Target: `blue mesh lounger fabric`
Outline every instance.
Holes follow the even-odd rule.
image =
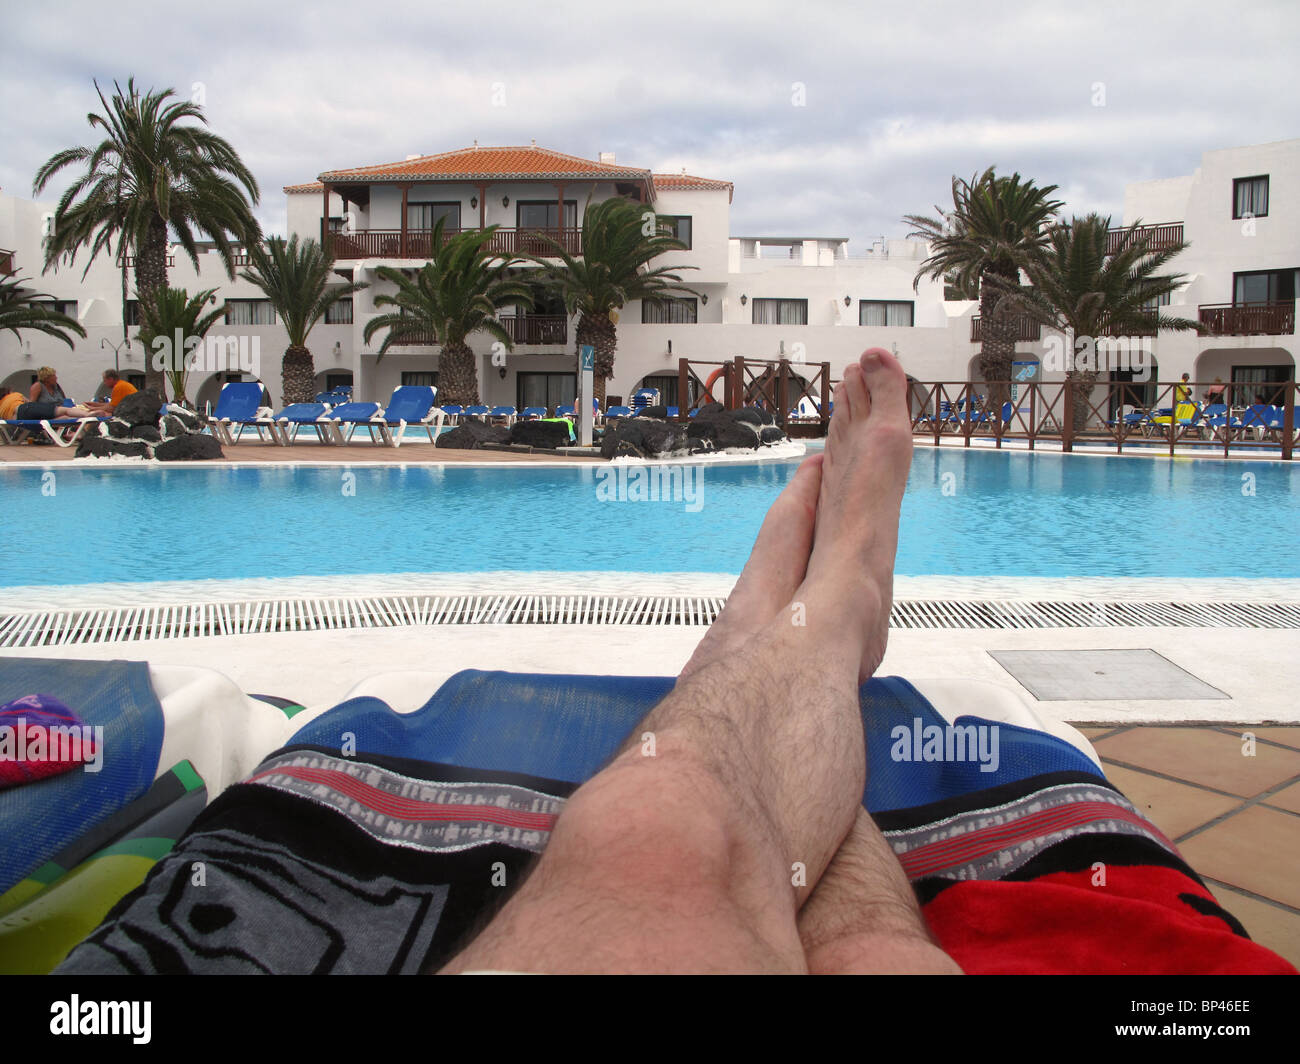
[[[344,733],[353,734],[356,752],[408,757],[461,767],[514,772],[575,783],[583,782],[598,771],[649,710],[674,686],[673,678],[522,674],[465,670],[451,677],[419,711],[400,715],[376,698],[358,698],[342,703],[295,733],[290,745],[341,746]],[[867,741],[868,781],[863,803],[873,812],[914,806],[1048,772],[1075,771],[1097,774],[1096,766],[1075,748],[1051,735],[1006,724],[999,725],[998,771],[984,772],[976,761],[920,761],[901,773],[891,761],[892,728],[945,726],[946,722],[906,679],[877,677],[861,687],[860,698]],[[960,719],[958,724],[989,724],[975,716]]]
[[[103,760],[98,773],[77,769],[30,784],[0,790],[0,895],[85,831],[144,793],[156,778],[164,728],[162,709],[150,683],[147,663],[0,657],[0,704],[33,693],[48,693],[68,705],[89,726],[103,726]]]

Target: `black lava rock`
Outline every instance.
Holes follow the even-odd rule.
[[[75,457],[108,457],[116,455],[137,458],[151,458],[151,446],[143,441],[129,441],[87,436],[81,439]]]
[[[116,439],[127,439],[131,437],[133,426],[127,422],[116,419],[114,419],[106,423],[105,428],[109,437]]]
[[[215,459],[225,457],[219,442],[214,436],[192,433],[173,438],[159,444],[153,449],[154,457],[163,461],[179,461]]]
[[[503,426],[489,425],[482,421],[471,418],[463,420],[456,426],[438,436],[436,446],[441,448],[466,449],[478,449],[485,443],[497,443],[502,444],[510,442],[511,430]]]
[[[602,443],[601,455],[606,458],[629,454],[644,457],[666,456],[681,451],[687,446],[687,440],[679,425],[649,418],[621,419],[613,429],[607,431]]]
[[[639,412],[638,416],[643,417],[661,419],[667,419],[667,405],[656,405],[646,406]]]
[[[162,439],[162,435],[159,429],[152,425],[136,425],[131,430],[131,437],[135,439],[158,443]]]
[[[787,438],[780,428],[774,425],[769,426],[764,426],[760,431],[759,437],[761,442],[765,444],[770,444],[784,441]]]
[[[518,421],[511,427],[508,442],[512,444],[518,444],[549,449],[566,446],[570,443],[569,430],[566,422],[537,420],[535,421]]]
[[[761,411],[757,408],[753,407],[747,407],[728,412],[734,420],[744,422],[757,426],[764,424]]]
[[[725,408],[721,402],[708,403],[699,408],[698,417],[725,413]]]
[[[155,392],[147,389],[138,391],[122,400],[114,411],[115,416],[133,427],[139,425],[150,425],[157,426],[162,405],[161,397]]]
[[[176,404],[170,404],[164,419],[173,419],[184,427],[174,432],[169,432],[168,435],[179,435],[185,431],[198,433],[206,428],[206,420],[198,413]]]

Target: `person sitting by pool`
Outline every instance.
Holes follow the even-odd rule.
[[[32,384],[27,397],[16,406],[9,418],[16,420],[44,421],[65,418],[81,418],[95,416],[89,407],[76,404],[66,394],[58,383],[56,371],[52,367],[44,366],[37,369],[37,380]]]
[[[1206,389],[1205,396],[1205,402],[1208,404],[1220,404],[1224,402],[1224,395],[1226,386],[1220,377],[1216,377],[1214,383]]]
[[[105,402],[93,402],[86,405],[94,412],[100,414],[111,415],[121,401],[130,395],[135,394],[137,390],[131,383],[121,379],[117,370],[104,370],[103,378],[104,386],[110,389],[109,399]]]

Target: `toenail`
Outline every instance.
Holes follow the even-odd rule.
[[[860,361],[863,368],[875,368],[879,366],[881,362],[879,350],[874,349],[870,349],[864,352]]]

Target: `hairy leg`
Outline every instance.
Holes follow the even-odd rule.
[[[811,974],[961,974],[961,968],[934,942],[907,878],[894,853],[865,809],[859,809],[857,820],[799,915],[798,928]]]
[[[697,662],[636,730],[654,735],[653,757],[639,744],[628,747],[571,798],[534,873],[492,923],[446,970],[629,971],[807,970],[795,914],[853,825],[860,804],[865,768],[857,687],[884,655],[899,510],[912,446],[900,365],[886,353],[870,352],[844,373],[822,465],[813,551],[789,604],[733,649],[722,630],[716,642],[732,652]],[[743,581],[748,598],[766,564],[757,549]]]

